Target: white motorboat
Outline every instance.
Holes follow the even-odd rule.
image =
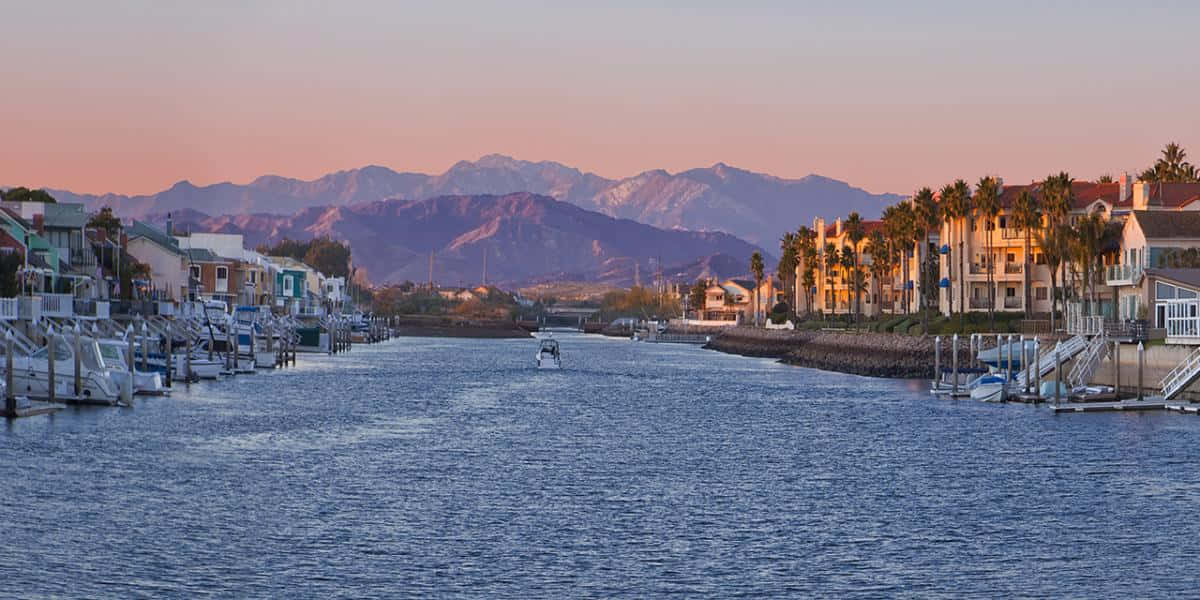
[[[103,364],[98,346],[93,338],[86,338],[81,342],[80,369],[81,395],[75,398],[74,386],[74,355],[72,345],[60,337],[54,340],[55,396],[61,399],[73,398],[77,401],[116,404],[120,397],[120,390]],[[33,398],[47,398],[49,394],[49,374],[50,346],[46,345],[28,355],[13,355],[13,384],[15,393],[28,395]]]
[[[542,339],[536,357],[537,368],[542,369],[561,369],[561,352],[558,342],[552,338]]]
[[[104,366],[120,390],[129,374],[127,353],[129,345],[122,340],[102,339],[97,342]],[[133,374],[133,394],[163,395],[168,392],[163,384],[161,375],[157,372],[146,372],[137,370],[136,365]],[[135,366],[137,362],[137,356],[135,356]]]
[[[997,402],[1002,399],[1004,386],[1006,385],[1006,379],[1001,376],[993,374],[985,374],[969,384],[970,396],[973,400],[992,402]]]
[[[191,372],[193,376],[199,379],[218,379],[223,371],[224,366],[222,362],[218,360],[210,360],[206,357],[204,357],[193,354],[191,361]],[[188,365],[187,356],[182,353],[173,357],[175,362],[175,373],[180,374],[181,377],[186,376]]]

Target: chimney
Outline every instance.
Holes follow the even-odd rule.
[[[1003,178],[999,176],[994,177],[996,183],[997,191],[998,196],[1003,193],[1004,187],[1004,182]]]
[[[44,226],[44,214],[39,213],[33,215],[33,224],[35,229],[39,235],[43,235],[45,227]]]
[[[814,220],[814,227],[816,234],[816,247],[818,252],[822,252],[825,244],[826,230],[824,218],[816,217]]]
[[[839,216],[835,221],[835,232],[834,237],[840,237],[842,234],[842,220]]]
[[[1149,183],[1140,180],[1132,184],[1132,204],[1133,210],[1149,210]]]
[[[1132,191],[1130,177],[1128,173],[1122,173],[1119,179],[1120,191],[1118,202],[1123,202],[1130,199]]]
[[[172,216],[170,212],[168,212],[166,218],[166,233],[169,237],[173,235],[173,225]]]

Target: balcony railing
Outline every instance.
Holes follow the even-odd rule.
[[[1167,338],[1193,338],[1200,337],[1200,300],[1194,299],[1176,300],[1159,301],[1158,305],[1164,307]]]
[[[106,319],[110,318],[110,305],[108,301],[86,300],[75,300],[73,305],[75,316],[86,319]]]
[[[0,320],[8,321],[18,319],[19,317],[19,303],[17,298],[0,298]]]
[[[988,298],[977,298],[973,297],[969,299],[969,304],[970,308],[975,309],[987,309],[990,304]]]
[[[1015,262],[1005,262],[1004,272],[1007,274],[1021,274],[1023,271],[1023,263]]]
[[[68,318],[74,315],[74,299],[72,295],[68,294],[41,294],[41,315],[44,317],[55,317]]]
[[[1107,285],[1131,285],[1140,280],[1144,269],[1141,265],[1121,264],[1107,266],[1105,271],[1106,281]]]
[[[1003,305],[1005,309],[1021,309],[1022,299],[1019,297],[1010,297],[1006,296],[1004,299]]]
[[[97,259],[94,251],[90,248],[69,248],[69,261],[71,266],[76,267],[95,267],[97,264]]]
[[[987,269],[986,265],[972,263],[969,267],[969,274],[987,274]]]

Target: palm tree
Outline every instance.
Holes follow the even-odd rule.
[[[777,274],[780,282],[785,288],[789,307],[794,313],[796,305],[796,301],[794,297],[795,287],[795,272],[798,265],[796,238],[795,234],[791,232],[786,232],[780,241],[781,251],[780,259],[777,266]]]
[[[928,315],[926,309],[926,298],[928,294],[928,289],[926,285],[926,261],[922,256],[928,249],[930,232],[937,227],[941,220],[939,206],[934,197],[933,191],[926,186],[916,192],[913,199],[914,229],[920,234],[918,240],[920,245],[917,254],[917,260],[919,261],[920,295],[918,299],[918,304],[922,314],[922,332],[928,332]]]
[[[866,251],[871,257],[870,270],[874,284],[877,290],[878,297],[882,298],[882,282],[893,269],[892,261],[893,257],[889,249],[888,242],[882,230],[874,229],[868,238]],[[882,305],[879,311],[882,315]]]
[[[968,261],[970,253],[968,231],[968,220],[972,219],[973,207],[973,199],[970,186],[964,179],[957,179],[953,184],[953,199],[954,211],[958,218],[958,274],[959,302],[960,310],[966,311],[967,307],[965,290],[966,274],[963,272]]]
[[[1027,189],[1021,191],[1016,198],[1012,208],[1014,225],[1024,231],[1024,303],[1027,319],[1032,312],[1031,270],[1032,266],[1031,255],[1031,239],[1033,231],[1040,228],[1042,224],[1042,211],[1037,199]]]
[[[836,270],[840,264],[840,253],[836,245],[832,242],[826,242],[824,249],[824,274],[826,285],[826,290],[829,295],[829,303],[825,308],[832,314],[836,304],[836,298],[833,292],[833,286]]]
[[[764,275],[765,266],[761,254],[756,250],[752,255],[750,261],[750,267],[755,279],[754,300],[753,313],[754,311],[754,325],[758,327],[759,321],[759,292]]]
[[[865,229],[860,216],[857,212],[851,212],[848,216],[847,220],[844,225],[844,229],[846,236],[850,242],[849,248],[852,260],[853,271],[855,278],[851,280],[855,282],[855,320],[857,321],[861,314],[861,290],[856,280],[859,274],[860,244],[865,237]]]
[[[994,307],[995,303],[994,262],[992,238],[992,233],[995,228],[996,219],[1000,212],[999,199],[999,185],[997,180],[990,176],[984,176],[978,182],[974,196],[976,209],[978,213],[984,220],[986,238],[987,258],[986,262],[988,281],[989,322],[994,330]]]
[[[1055,323],[1055,313],[1058,303],[1058,287],[1059,269],[1065,264],[1068,253],[1065,240],[1069,238],[1068,232],[1056,231],[1064,224],[1074,203],[1073,186],[1074,180],[1066,171],[1055,174],[1048,175],[1043,183],[1042,204],[1046,222],[1046,240],[1058,244],[1053,250],[1057,253],[1058,260],[1052,263],[1049,254],[1039,238],[1039,246],[1043,246],[1043,253],[1047,259],[1047,264],[1051,269],[1051,313],[1050,324],[1053,331]]]
[[[915,243],[914,213],[912,203],[904,202],[894,206],[890,221],[887,234],[892,245],[900,255],[899,266],[901,273],[902,294],[901,303],[905,314],[909,313],[909,307],[907,287],[909,270],[908,265],[908,256]]]
[[[1161,157],[1150,167],[1142,172],[1138,178],[1144,181],[1163,183],[1190,183],[1198,181],[1196,167],[1186,161],[1187,152],[1175,142],[1169,142],[1161,152]]]
[[[813,309],[812,289],[816,281],[815,271],[818,267],[816,260],[816,232],[806,226],[801,226],[796,233],[797,259],[802,266],[801,279],[805,289],[806,311],[811,313]]]
[[[946,256],[948,278],[953,282],[956,277],[954,271],[954,258],[957,256],[953,249],[954,228],[958,218],[957,207],[955,203],[955,191],[952,184],[947,184],[938,191],[942,207],[941,214],[948,234],[944,244],[949,250]],[[948,312],[951,317],[954,313],[954,306],[953,287],[947,288]]]
[[[847,304],[849,304],[850,299],[849,295],[856,290],[858,286],[857,259],[857,254],[851,246],[847,245],[841,249],[840,260],[840,266],[842,270],[842,277],[847,289]],[[857,314],[853,315],[857,321]]]
[[[1068,225],[1057,223],[1048,227],[1035,235],[1036,241],[1041,249],[1047,265],[1050,271],[1051,283],[1051,299],[1050,322],[1051,331],[1055,330],[1055,316],[1057,305],[1057,296],[1059,268],[1068,258],[1070,254],[1070,242],[1072,234]]]

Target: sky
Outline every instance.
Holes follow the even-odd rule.
[[[309,179],[334,171],[378,163],[400,171],[441,172],[457,161],[497,152],[528,160],[553,160],[615,179],[659,167],[673,172],[719,162],[789,178],[818,173],[876,192],[905,192],[990,173],[1018,183],[1064,169],[1081,179],[1139,169],[1151,163],[1166,142],[1178,141],[1200,158],[1199,2],[765,2],[656,1],[234,2],[73,2],[0,0],[5,27],[0,37],[0,185],[61,188],[81,193],[154,193],[184,178],[194,183],[245,182],[265,173]]]

